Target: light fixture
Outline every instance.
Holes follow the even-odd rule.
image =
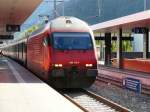
[[[60,64],[54,64],[55,67],[62,67],[64,65]]]
[[[84,66],[88,67],[92,67],[94,65],[90,64],[87,64]]]

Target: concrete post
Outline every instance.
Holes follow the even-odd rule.
[[[119,31],[119,37],[117,39],[117,68],[121,68],[120,69],[122,68],[122,63],[123,59],[122,54],[122,28],[120,28]]]
[[[105,33],[105,65],[108,66],[111,64],[111,33]]]
[[[148,56],[149,54],[149,31],[148,28],[144,34],[143,39],[143,58],[146,59],[150,56]]]

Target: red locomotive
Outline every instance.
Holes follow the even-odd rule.
[[[31,34],[30,36],[25,39],[18,42],[13,43],[10,45],[3,48],[3,53],[8,56],[17,60],[21,61],[24,65],[38,76],[45,80],[47,82],[54,87],[59,88],[85,88],[90,86],[95,80],[98,72],[97,71],[97,59],[95,49],[94,38],[93,34],[88,25],[84,22],[74,17],[60,17],[58,18],[53,20],[36,31]]]

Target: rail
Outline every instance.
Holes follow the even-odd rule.
[[[85,90],[77,90],[79,91],[67,92],[63,93],[64,96],[69,100],[80,108],[85,112],[130,112],[130,110],[124,107],[120,106],[120,105],[113,102],[101,96],[95,94],[89,91]]]

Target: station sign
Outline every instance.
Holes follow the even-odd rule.
[[[132,33],[133,32],[136,34],[143,34],[147,32],[149,30],[145,27],[136,27],[132,29]]]
[[[6,31],[9,32],[19,32],[20,30],[20,25],[13,25],[7,24],[6,27]]]
[[[3,44],[3,41],[0,41],[0,44]]]
[[[137,93],[141,93],[141,84],[140,80],[132,78],[127,77],[123,79],[123,86],[127,89],[134,91]]]
[[[122,40],[127,41],[133,41],[134,39],[135,38],[130,36],[128,37],[124,37],[123,35]],[[95,40],[105,40],[105,37],[103,36],[95,36]],[[117,41],[117,37],[115,36],[114,35],[111,39],[114,41]]]
[[[14,39],[14,36],[12,35],[0,35],[0,40],[9,40]]]

